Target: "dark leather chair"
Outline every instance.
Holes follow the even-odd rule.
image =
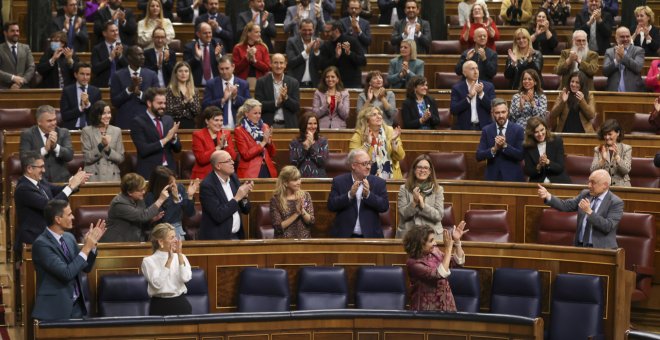
[[[542,244],[555,245],[570,246],[574,244],[574,240],[577,223],[577,212],[562,212],[552,208],[545,208],[542,212],[537,225],[537,243]]]
[[[594,76],[593,79],[594,89],[597,91],[607,91],[607,77],[603,76]]]
[[[406,290],[403,268],[398,266],[380,266],[376,267],[366,266],[362,266],[358,269],[355,287],[355,299],[356,307],[360,309],[374,309],[403,310],[405,306]]]
[[[84,167],[84,158],[82,154],[74,154],[73,159],[69,162],[67,164],[67,168],[70,174],[72,175],[77,173],[79,169],[83,169]]]
[[[94,306],[94,296],[91,294],[89,286],[89,281],[86,273],[81,274],[81,285],[82,291],[85,297],[85,306],[87,310],[87,314],[86,317],[91,317],[95,316],[95,311],[94,311],[92,306]]]
[[[351,171],[349,166],[347,164],[347,159],[348,153],[338,153],[330,152],[326,161],[325,165],[326,173],[326,177],[333,178],[341,174]]]
[[[183,150],[180,152],[179,169],[179,179],[190,179],[192,174],[192,169],[195,164],[196,160],[194,154],[192,150]],[[199,179],[203,181],[203,178]]]
[[[462,79],[462,76],[458,75],[453,72],[435,72],[435,89],[451,89],[453,85]]]
[[[298,277],[298,291],[297,295],[298,309],[303,310],[338,309],[343,309],[347,307],[348,297],[348,291],[346,274],[343,267],[304,267],[299,270]]]
[[[147,282],[143,275],[137,274],[118,274],[114,275],[105,275],[100,277],[98,296],[98,309],[100,317],[119,316],[146,316],[149,312],[150,298],[147,292]]]
[[[604,298],[603,285],[599,276],[568,274],[557,274],[552,293],[551,309],[552,313],[550,317],[549,334],[545,339],[554,340],[598,338],[602,338],[603,323],[602,325]]]
[[[558,75],[549,73],[543,73],[542,76],[543,89],[558,89],[560,84],[560,78]]]
[[[635,187],[656,188],[660,187],[660,169],[656,167],[653,162],[653,158],[645,158],[633,157],[632,160],[631,169],[629,174],[632,186]]]
[[[450,15],[449,18],[449,23],[447,23],[451,26],[460,26],[459,16],[457,15]]]
[[[186,283],[187,291],[185,295],[192,307],[192,314],[209,314],[209,298],[207,282],[204,270],[199,268],[192,268],[192,275],[191,280]]]
[[[570,177],[573,184],[586,184],[591,173],[590,169],[593,158],[593,156],[588,156],[574,155],[566,154],[564,164],[566,173]]]
[[[464,235],[463,239],[467,241],[496,242],[512,242],[511,230],[507,220],[507,210],[468,210],[465,214],[465,220],[470,232]]]
[[[181,46],[181,40],[179,39],[173,39],[169,42],[168,46],[171,51],[178,53],[182,53],[183,51],[182,47]]]
[[[541,314],[541,301],[542,295],[541,278],[538,271],[527,269],[501,268],[497,268],[494,274],[491,295],[491,313],[515,315],[532,318],[538,318]]]
[[[436,129],[439,130],[447,130],[451,129],[452,122],[453,118],[448,108],[438,108],[438,115],[440,119],[440,123]]]
[[[391,213],[389,209],[387,209],[389,210],[383,213],[379,213],[380,223],[381,223],[381,227],[383,230],[384,238],[388,239],[394,238],[395,234],[395,227],[393,222],[392,221],[392,216],[389,214]]]
[[[636,273],[636,285],[632,295],[632,301],[635,302],[647,300],[650,297],[654,272],[654,256],[656,241],[655,217],[651,214],[624,212],[618,226],[616,239],[618,246],[625,249],[625,268]]]
[[[73,233],[76,238],[77,242],[83,243],[84,237],[90,229],[90,224],[96,224],[99,219],[103,220],[107,220],[108,212],[108,206],[81,206],[76,208],[74,212],[74,224]]]
[[[271,268],[257,268],[249,267],[244,269],[241,273],[238,292],[238,312],[247,312],[251,313],[260,312],[267,312],[288,311],[290,302],[288,280],[287,272],[283,269]]]
[[[513,41],[496,41],[495,44],[496,53],[499,55],[503,55],[504,56],[508,55],[508,50],[513,48]]]
[[[511,89],[511,85],[509,79],[506,78],[503,73],[498,73],[493,77],[492,82],[495,89],[496,90],[509,90]]]
[[[459,55],[463,52],[459,40],[433,40],[431,43],[430,54],[453,55]]]
[[[22,170],[18,153],[14,153],[6,159],[4,166],[4,174],[6,183],[4,187],[10,192],[11,188],[11,183],[15,183],[22,174]]]
[[[196,202],[195,207],[195,215],[190,217],[184,214],[182,220],[182,224],[183,228],[186,233],[185,237],[187,241],[188,240],[197,240],[198,236],[198,233],[200,226],[202,214],[202,210],[201,203]]]
[[[133,153],[130,153],[126,152],[125,154],[124,161],[118,165],[122,177],[128,173],[135,172],[136,167],[137,163],[137,154]]]
[[[451,268],[451,273],[448,278],[449,283],[454,297],[457,309],[460,312],[478,313],[480,305],[480,286],[479,275],[477,271],[472,269],[458,268]]]
[[[465,156],[463,153],[457,152],[431,152],[427,154],[431,159],[435,170],[437,179],[444,179],[465,180],[467,173],[467,166]]]
[[[274,239],[274,230],[270,213],[270,204],[260,204],[257,208],[255,217],[256,221],[257,228],[256,229],[258,239]]]
[[[567,43],[565,42],[558,42],[557,46],[555,48],[552,52],[552,55],[561,55],[561,51],[567,48]],[[555,90],[553,89],[548,89],[551,90]]]
[[[643,134],[654,135],[656,134],[656,130],[648,121],[650,115],[647,113],[635,113],[631,131],[629,132],[632,134]]]
[[[34,116],[29,108],[0,108],[0,129],[7,130],[21,130],[32,126],[36,124],[36,120]]]
[[[455,225],[455,221],[453,209],[453,205],[448,203],[444,203],[444,212],[443,217],[441,223],[444,228],[449,228],[454,226]]]

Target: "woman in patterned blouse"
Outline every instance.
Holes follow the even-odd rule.
[[[201,110],[199,94],[195,87],[190,65],[187,62],[181,61],[175,65],[166,96],[166,105],[168,109],[168,113],[172,115],[174,120],[181,123],[180,129],[191,129],[195,128],[195,120]]]
[[[529,117],[538,117],[545,120],[547,109],[547,99],[541,87],[540,78],[537,72],[532,69],[527,69],[522,72],[521,82],[519,88],[519,92],[514,95],[511,103],[509,120],[516,123],[525,129]]]
[[[321,178],[326,177],[325,164],[328,154],[328,142],[326,138],[319,136],[320,130],[317,117],[312,113],[306,113],[299,119],[299,125],[300,135],[292,140],[289,147],[290,151],[290,162],[298,168],[304,178]]]
[[[301,190],[301,174],[295,166],[288,165],[282,168],[277,180],[274,194],[270,201],[270,212],[274,229],[276,238],[310,238],[311,234],[310,229],[315,223],[313,204],[309,193]]]

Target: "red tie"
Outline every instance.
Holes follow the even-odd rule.
[[[207,43],[204,47],[203,64],[203,76],[206,81],[210,80],[212,76],[211,65],[210,57],[210,53],[209,51],[210,47]]]
[[[161,120],[159,117],[155,117],[157,118],[154,118],[156,125],[156,129],[158,133],[160,139],[164,138],[163,137],[163,130],[161,124]],[[167,162],[164,150],[163,148],[162,159],[162,164],[167,164]]]

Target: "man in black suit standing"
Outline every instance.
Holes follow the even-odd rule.
[[[296,128],[298,124],[298,119],[297,115],[300,109],[299,98],[300,98],[298,81],[292,77],[284,74],[287,64],[284,54],[275,53],[271,59],[271,73],[262,77],[257,80],[255,91],[255,99],[259,100],[262,104],[262,120],[267,124],[274,128]]]
[[[340,19],[340,20],[347,35],[351,35],[359,41],[363,50],[366,52],[372,40],[372,38],[369,21],[366,20],[360,17],[362,6],[359,0],[350,0],[348,3],[348,11],[349,15]]]
[[[274,51],[272,41],[276,36],[275,19],[269,12],[264,10],[264,0],[249,0],[248,4],[250,8],[249,10],[239,13],[235,34],[235,41],[239,41],[244,29],[248,22],[253,21],[261,27],[261,35],[262,41],[272,53]]]
[[[166,33],[164,29],[160,27],[153,30],[152,39],[155,47],[144,50],[145,61],[144,66],[149,69],[150,69],[156,73],[159,87],[164,88],[168,86],[173,69],[176,63],[176,53],[170,51],[166,42]]]
[[[97,11],[96,18],[94,25],[94,31],[99,41],[103,38],[103,32],[105,23],[111,20],[115,22],[119,30],[120,39],[122,44],[127,45],[131,45],[135,44],[137,33],[137,23],[134,14],[130,9],[126,9],[121,6],[122,0],[108,0],[108,5]]]
[[[202,22],[206,22],[211,26],[213,37],[222,40],[223,44],[228,51],[233,47],[233,35],[234,35],[229,17],[219,12],[219,0],[207,0],[206,9],[207,7],[207,13],[201,15],[194,20],[195,26]]]
[[[198,87],[204,86],[219,74],[217,68],[218,63],[223,53],[223,46],[221,41],[212,37],[212,28],[207,22],[202,22],[196,26],[196,33],[197,39],[185,45],[183,55],[184,59],[190,66],[195,85]]]
[[[405,17],[405,0],[378,0],[377,2],[380,12],[379,24],[391,25],[392,26],[401,19]]]
[[[88,115],[90,107],[96,102],[101,100],[101,94],[99,88],[88,84],[91,76],[91,67],[88,63],[80,62],[74,66],[74,75],[76,79],[76,83],[67,86],[63,89],[60,100],[60,110],[62,118],[62,126],[70,130],[78,130],[88,125]]]
[[[301,88],[316,88],[319,80],[319,74],[318,65],[320,53],[321,40],[314,36],[315,29],[313,21],[310,18],[302,19],[299,25],[299,35],[290,37],[287,41],[286,49],[286,53],[288,61],[287,70],[288,75],[298,80]]]
[[[174,0],[160,0],[164,18],[166,18],[172,20],[173,18],[173,12],[172,12]],[[149,4],[149,0],[138,0],[137,3],[137,8],[143,11],[144,15],[146,17],[148,2]]]
[[[358,41],[353,37],[343,33],[343,27],[341,23],[337,21],[332,21],[325,24],[325,31],[329,36],[329,40],[324,42],[320,49],[320,58],[319,62],[320,70],[324,70],[330,66],[335,66],[340,70],[342,82],[346,88],[361,88],[361,67],[366,66],[367,63],[364,51]]]
[[[109,87],[111,79],[118,70],[127,66],[127,61],[123,54],[124,47],[119,40],[119,31],[117,26],[113,21],[109,21],[104,24],[103,33],[104,39],[93,48],[92,53],[92,72],[94,75],[92,83],[95,87],[102,88]]]
[[[402,0],[405,4],[405,16],[394,25],[391,36],[391,44],[398,52],[402,40],[414,40],[416,44],[418,54],[425,54],[430,51],[431,37],[430,25],[428,21],[424,20],[419,17],[419,6],[416,0]]]
[[[182,23],[193,23],[196,18],[203,14],[207,12],[206,6],[203,0],[177,0],[177,14],[180,19]]]
[[[67,36],[67,46],[71,48],[78,53],[88,51],[88,44],[89,40],[86,22],[83,17],[77,15],[77,0],[67,0],[66,5],[64,9],[64,13],[53,18],[50,24],[48,35],[60,31],[64,32]]]
[[[147,104],[147,110],[137,113],[130,126],[131,133],[131,137],[136,147],[137,153],[137,161],[136,172],[145,178],[149,178],[154,168],[161,165],[174,170],[176,169],[173,152],[181,152],[181,143],[177,135],[179,123],[174,121],[170,115],[165,115],[166,105],[166,90],[158,88],[149,88],[145,94],[145,100]]]
[[[251,209],[248,195],[254,186],[252,181],[241,184],[235,173],[233,161],[230,154],[222,149],[212,153],[210,160],[213,170],[201,183],[199,194],[202,207],[202,219],[200,225],[199,240],[238,240],[245,237],[239,212],[247,215]]]

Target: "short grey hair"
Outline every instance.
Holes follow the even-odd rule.
[[[353,164],[354,160],[358,154],[364,154],[368,156],[369,156],[367,152],[365,150],[361,149],[357,148],[359,149],[354,149],[350,151],[347,157],[347,165],[350,167],[351,164]]]
[[[496,106],[503,105],[507,105],[507,103],[504,99],[500,98],[494,98],[491,102],[491,108],[495,108]],[[507,107],[508,109],[508,106]]]
[[[42,105],[37,108],[35,116],[36,120],[38,121],[43,114],[46,113],[54,113],[56,112],[55,108],[50,105]]]
[[[572,40],[576,40],[574,39],[578,36],[576,35],[582,34],[586,37],[587,37],[587,33],[583,30],[577,30],[575,31],[574,31],[572,36]]]

